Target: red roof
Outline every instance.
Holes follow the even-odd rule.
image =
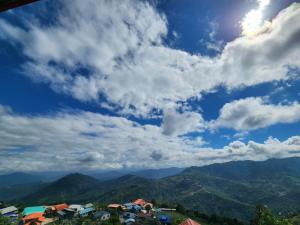
[[[54,205],[54,208],[58,211],[65,209],[69,207],[66,203],[64,203],[62,204]]]
[[[138,205],[143,206],[146,204],[146,201],[142,199],[138,199],[133,202]]]
[[[33,213],[28,215],[23,218],[24,221],[29,220],[38,219],[42,217],[43,217],[43,213],[41,213],[37,212],[39,213]]]
[[[197,222],[189,218],[187,219],[180,224],[181,225],[202,225]]]
[[[34,213],[29,215],[28,215],[23,218],[23,221],[26,222],[26,221],[29,222],[30,225],[30,222],[34,221],[37,222],[41,222],[45,221],[46,218],[43,216],[43,213]]]

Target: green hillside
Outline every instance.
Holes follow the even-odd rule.
[[[299,168],[300,162],[300,158],[289,158],[291,159],[269,160],[262,162],[253,162],[249,161],[210,165],[205,167],[195,167],[189,168],[177,175],[160,179],[148,179],[133,175],[128,175],[112,180],[101,182],[90,177],[78,174],[65,177],[32,195],[28,196],[20,201],[35,203],[46,203],[66,201],[73,202],[95,200],[103,203],[120,202],[126,202],[136,198],[137,196],[147,199],[155,199],[160,202],[165,202],[171,205],[181,204],[188,209],[200,211],[210,215],[215,214],[228,217],[236,218],[247,221],[253,217],[255,212],[255,206],[259,204],[267,205],[277,215],[288,215],[293,212],[300,210],[300,172]],[[280,166],[280,170],[276,171],[276,166]]]

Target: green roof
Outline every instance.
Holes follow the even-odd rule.
[[[29,215],[33,213],[44,213],[46,209],[46,207],[44,206],[35,206],[33,207],[27,207],[24,209],[22,214],[25,216]]]

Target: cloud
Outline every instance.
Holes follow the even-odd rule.
[[[25,56],[30,59],[22,65],[24,74],[35,80],[48,83],[55,91],[72,96],[81,101],[95,101],[102,105],[100,96],[104,96],[111,106],[116,106],[115,110],[119,110],[120,114],[133,114],[137,116],[149,117],[153,109],[165,110],[165,106],[171,103],[175,104],[179,101],[184,101],[201,93],[212,90],[219,85],[225,85],[229,90],[288,78],[289,67],[300,67],[299,26],[300,14],[300,5],[296,3],[279,13],[270,25],[268,31],[254,37],[239,37],[225,45],[223,51],[213,58],[200,55],[193,55],[187,52],[170,48],[163,43],[168,31],[168,24],[166,16],[158,12],[154,6],[144,1],[127,0],[120,3],[116,1],[83,1],[75,0],[70,5],[68,1],[63,1],[55,14],[55,22],[46,24],[42,23],[37,14],[33,20],[31,16],[24,24],[24,28],[15,25],[4,19],[0,19],[1,38],[6,39],[14,43],[18,43]]]
[[[177,166],[198,166],[212,163],[246,159],[261,160],[273,157],[281,157],[296,156],[300,154],[300,136],[294,136],[282,142],[271,137],[262,144],[251,141],[247,143],[236,141],[220,149],[215,149],[201,146],[204,142],[201,137],[191,138],[164,135],[160,127],[153,125],[142,125],[121,117],[104,116],[100,114],[82,111],[72,112],[61,112],[56,114],[40,116],[30,116],[17,114],[12,111],[2,110],[0,114],[0,172],[46,170],[76,170],[85,169],[89,170],[106,169],[114,169],[126,167],[137,168],[155,168]]]
[[[258,8],[252,10],[248,13],[245,16],[242,22],[241,21],[242,34],[248,36],[255,36],[260,34],[269,29],[270,23],[269,21],[264,21],[263,16],[265,9],[271,2],[271,0],[257,0],[258,6]]]
[[[238,100],[228,103],[223,106],[220,111],[219,116],[216,120],[211,122],[211,128],[221,128],[219,127],[231,128],[240,131],[247,131],[262,128],[276,124],[281,123],[292,123],[296,122],[300,120],[300,104],[296,102],[286,105],[277,105],[269,104],[261,98],[249,98]]]
[[[163,131],[163,134],[168,135],[181,135],[185,134],[189,132],[195,132],[193,131],[199,132],[203,131],[204,125],[204,121],[201,115],[197,113],[193,112],[186,112],[180,113],[173,110],[168,110],[164,113],[162,127]]]

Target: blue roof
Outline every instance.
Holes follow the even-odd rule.
[[[86,208],[82,210],[78,213],[80,214],[84,214],[87,213],[92,212],[96,209],[93,208]]]
[[[165,215],[161,215],[160,217],[159,215],[159,219],[161,222],[165,222],[170,223],[171,222],[171,218],[169,216]]]
[[[24,208],[23,213],[22,213],[24,216],[29,215],[35,213],[39,213],[37,212],[44,213],[46,211],[46,207],[44,206],[36,206],[32,207],[28,207]]]

